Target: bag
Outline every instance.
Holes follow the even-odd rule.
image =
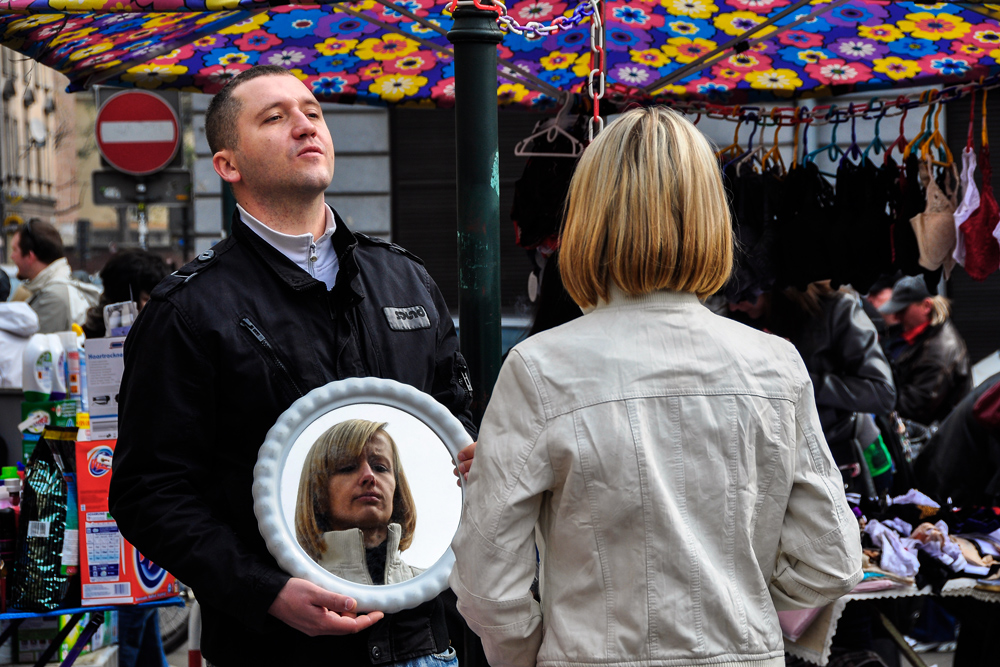
[[[864,452],[868,443],[864,445],[858,439],[861,426],[860,417],[856,412],[852,415],[853,427],[852,437],[837,443],[829,443],[832,455],[841,473],[846,491],[861,494],[862,498],[874,498],[878,496]]]

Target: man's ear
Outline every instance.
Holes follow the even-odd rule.
[[[223,149],[213,155],[213,165],[215,170],[225,182],[232,184],[239,182],[241,179],[241,175],[235,161],[234,155],[232,149]]]

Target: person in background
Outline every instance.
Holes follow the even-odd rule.
[[[887,338],[891,335],[890,331],[896,323],[894,319],[890,317],[888,321],[877,309],[890,299],[893,286],[903,275],[899,272],[893,274],[886,274],[879,277],[872,285],[868,294],[864,296],[861,302],[865,312],[875,327],[880,344],[884,344]]]
[[[891,298],[878,309],[883,315],[895,318],[900,324],[901,334],[897,344],[890,344],[888,349],[897,391],[896,410],[902,418],[925,424],[942,421],[972,388],[970,367],[966,345],[950,318],[950,303],[944,296],[931,296],[922,276],[908,277],[899,280],[893,288]]]
[[[6,302],[10,294],[11,284],[8,275],[0,269],[0,388],[22,388],[22,353],[32,334],[38,332],[39,324],[37,315],[26,302]]]
[[[919,489],[943,504],[950,503],[957,507],[996,507],[1000,502],[1000,374],[996,374],[981,383],[958,404],[920,452],[915,465]],[[977,667],[996,663],[996,632],[1000,624],[1000,605],[975,599],[946,599],[941,602],[959,619],[960,625],[953,667]]]
[[[683,116],[663,107],[629,110],[603,130],[583,154],[572,180],[560,256],[560,271],[567,291],[587,314],[518,343],[504,362],[484,417],[474,465],[468,477],[463,518],[453,543],[456,562],[450,581],[467,622],[482,639],[489,663],[498,667],[561,665],[708,665],[784,667],[784,647],[776,609],[820,607],[849,591],[862,577],[858,523],[847,504],[835,464],[825,444],[806,369],[792,344],[713,314],[698,301],[723,287],[732,269],[733,243],[730,218],[717,162],[707,140]],[[539,601],[529,591],[535,574],[536,544],[541,566]]]
[[[83,329],[87,338],[105,337],[104,307],[109,304],[131,301],[136,303],[140,311],[146,305],[155,286],[170,273],[167,265],[160,256],[146,250],[134,249],[127,249],[112,255],[100,272],[103,287],[103,291],[97,305],[89,309]]]
[[[70,266],[64,255],[63,244],[58,230],[50,224],[37,219],[33,219],[21,225],[13,235],[11,247],[11,258],[18,270],[18,278],[22,280],[22,284],[31,294],[27,302],[38,315],[40,333],[52,333],[71,330],[71,324],[83,324],[87,310],[97,299],[97,288],[72,280]]]
[[[810,284],[805,292],[792,288],[764,293],[753,303],[739,302],[730,306],[732,310],[744,312],[758,327],[789,340],[800,353],[811,378],[825,438],[849,485],[868,495],[888,490],[892,479],[892,460],[871,415],[891,413],[896,398],[891,369],[878,342],[876,330],[862,308],[860,299],[853,293],[835,290],[825,281]],[[876,488],[865,488],[867,477],[862,477],[860,485],[852,483],[852,479],[865,473],[855,465],[861,463],[862,454]]]

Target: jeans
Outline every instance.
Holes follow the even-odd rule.
[[[157,609],[127,608],[122,607],[118,609],[119,667],[169,667],[161,643]]]
[[[394,663],[394,667],[458,667],[459,663],[457,657],[457,653],[453,647],[449,646],[444,652],[420,657]]]

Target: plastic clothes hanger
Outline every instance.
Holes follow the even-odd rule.
[[[939,104],[934,116],[934,130],[927,139],[921,146],[921,158],[925,159],[930,158],[932,164],[939,167],[948,168],[954,166],[954,159],[952,154],[939,129],[939,118],[944,104]],[[938,148],[938,154],[939,160],[933,159],[933,149]]]
[[[841,122],[835,106],[831,108],[829,117],[833,116],[831,122],[833,125],[831,132],[831,141],[827,144],[818,148],[811,152],[807,153],[804,159],[804,163],[813,162],[817,156],[825,151],[827,152],[827,156],[831,161],[835,161],[845,154],[838,144],[836,136],[838,127]]]
[[[883,165],[887,164],[893,151],[898,148],[901,153],[904,151],[907,141],[904,134],[905,126],[905,121],[909,110],[905,106],[901,106],[902,112],[900,119],[899,132],[897,139],[892,142],[887,148],[883,158]],[[897,104],[905,103],[906,98],[897,98]]]
[[[906,160],[910,155],[914,148],[918,148],[929,138],[931,133],[930,129],[931,115],[936,107],[932,100],[921,121],[921,127],[920,134],[908,143],[903,151],[903,156]],[[920,103],[924,102],[929,93],[933,93],[933,91],[923,91],[920,96]]]
[[[880,134],[880,123],[886,114],[887,108],[883,102],[879,114],[875,119],[874,132],[874,137],[870,144],[866,147],[862,153],[862,161],[868,160],[869,153],[873,148],[876,155],[887,150],[887,146],[881,141]],[[877,101],[874,97],[869,103],[869,110],[871,110],[873,104]]]
[[[848,115],[851,119],[851,131],[852,139],[851,143],[841,157],[840,164],[842,167],[849,158],[855,160],[858,164],[862,159],[863,155],[860,148],[857,143],[856,130],[856,117],[854,114],[854,104],[850,103],[848,111]]]
[[[737,158],[742,152],[742,146],[739,141],[739,135],[740,127],[743,121],[742,115],[737,122],[735,127],[733,143],[723,148],[716,152],[716,157],[722,162],[727,163]],[[738,106],[734,111],[737,113],[740,112]]]
[[[584,149],[584,145],[570,133],[563,129],[562,124],[574,101],[574,95],[567,95],[563,104],[554,119],[550,119],[536,123],[532,133],[517,144],[514,150],[515,156],[530,157],[558,157],[575,158],[580,156]],[[536,151],[530,149],[536,140],[541,139],[551,146],[560,136],[570,140],[570,152]]]
[[[736,170],[738,176],[740,174],[744,166],[749,165],[753,172],[757,172],[758,164],[762,166],[762,161],[761,157],[765,151],[765,147],[763,139],[763,124],[755,124],[755,126],[748,143],[747,151],[737,159]],[[762,135],[761,140],[755,147],[753,144],[753,138],[758,128],[760,128]]]
[[[775,128],[773,143],[772,148],[762,155],[761,160],[762,169],[766,170],[769,165],[774,167],[779,168],[779,174],[784,175],[787,171],[779,146],[779,133],[782,126],[779,121]],[[797,132],[796,134],[796,150],[797,148]],[[772,111],[772,117],[774,116]]]

